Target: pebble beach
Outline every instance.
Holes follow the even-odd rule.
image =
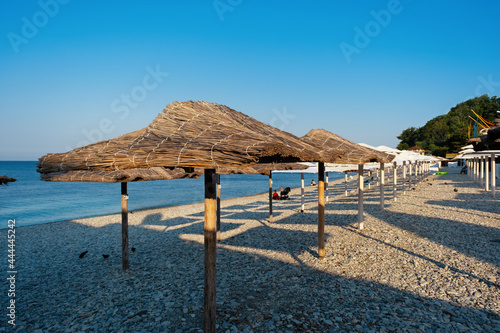
[[[426,175],[418,184],[404,188],[400,181],[395,199],[392,185],[386,185],[384,210],[380,209],[380,189],[373,184],[365,193],[365,218],[363,231],[357,227],[357,195],[345,196],[343,179],[330,183],[328,189],[329,199],[325,211],[325,260],[317,257],[317,186],[306,186],[305,212],[300,213],[300,189],[292,189],[289,200],[273,202],[274,223],[269,223],[267,193],[221,201],[222,239],[217,248],[217,332],[500,332],[500,195],[494,198],[457,169],[443,168],[447,175]],[[5,314],[0,325],[0,332],[82,332],[202,332],[203,311],[204,263],[203,231],[204,203],[132,212],[129,217],[130,269],[124,273],[121,267],[121,214],[16,228],[16,326],[9,325]],[[0,265],[4,275],[9,270],[6,258]],[[7,293],[2,291],[2,304],[8,304]],[[8,230],[0,230],[2,239],[6,240]],[[354,189],[355,181],[350,181],[350,191]]]

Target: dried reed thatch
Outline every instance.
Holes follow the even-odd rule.
[[[128,182],[177,179],[184,178],[198,178],[205,172],[200,168],[180,168],[152,167],[150,168],[137,168],[122,170],[113,170],[109,171],[105,170],[75,170],[41,175],[41,180],[48,181],[73,182],[104,182],[108,183],[121,182]],[[303,170],[309,167],[306,165],[295,163],[264,163],[260,164],[256,164],[250,167],[236,169],[224,168],[217,169],[217,173],[222,174],[254,174],[269,175],[270,171],[275,170]]]
[[[395,156],[365,147],[362,146],[343,138],[335,134],[323,129],[313,129],[305,135],[301,137],[301,140],[319,148],[319,153],[331,163],[346,164],[363,164],[371,162],[375,162],[388,163],[393,160]]]
[[[108,140],[75,149],[67,153],[44,155],[39,162],[37,171],[44,175],[59,174],[61,178],[67,171],[109,171],[142,168],[167,167],[172,169],[186,167],[227,170],[238,170],[259,163],[285,163],[303,161],[320,161],[322,158],[313,147],[291,134],[272,127],[225,106],[213,103],[188,101],[172,103],[146,128]],[[56,179],[45,176],[48,181]],[[121,174],[114,178],[120,180]],[[112,180],[114,175],[107,178]],[[141,177],[144,181],[148,177]]]
[[[72,182],[108,182],[106,183],[123,182],[148,181],[153,180],[167,180],[183,178],[199,178],[203,172],[192,168],[175,168],[171,169],[162,167],[152,167],[150,168],[137,168],[122,170],[110,170],[112,171],[98,170],[94,171],[88,170],[80,170],[64,171],[56,173],[46,174],[41,174],[41,180],[49,181]]]
[[[13,182],[15,182],[17,179],[12,178],[8,177],[5,175],[4,176],[0,176],[0,185],[8,185],[8,183]]]
[[[238,169],[228,168],[220,168],[215,171],[220,174],[254,174],[269,175],[271,171],[276,170],[306,170],[309,166],[303,164],[295,163],[261,163],[259,164],[255,164],[251,166],[243,168]]]

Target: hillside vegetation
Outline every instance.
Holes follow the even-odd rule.
[[[438,116],[430,120],[423,126],[418,128],[412,127],[405,129],[397,138],[401,141],[397,147],[398,149],[404,150],[416,145],[420,147],[431,151],[433,155],[445,157],[446,153],[452,153],[457,152],[460,147],[467,145],[469,124],[473,123],[469,116],[475,118],[471,110],[486,119],[491,121],[500,116],[496,111],[500,109],[500,99],[495,96],[491,97],[487,95],[473,98],[459,104],[454,107],[446,114]]]

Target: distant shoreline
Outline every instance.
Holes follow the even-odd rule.
[[[100,214],[84,216],[72,219],[66,219],[56,220],[40,223],[26,224],[15,227],[18,228],[30,227],[38,225],[47,225],[51,224],[69,222],[73,222],[83,220],[101,218],[113,218],[117,216],[121,217],[120,211],[115,213],[107,214]],[[199,201],[199,202],[168,206],[156,206],[134,210],[129,210],[129,215],[154,211],[169,209],[178,209],[183,208],[187,209],[193,206],[200,205],[204,204],[204,201]],[[268,191],[260,193],[254,194],[235,197],[231,198],[221,199],[221,204],[233,200],[242,200],[265,195],[267,199]],[[293,187],[291,191],[298,190],[299,193],[293,193],[293,197],[300,196],[300,192],[301,187]],[[329,182],[329,185],[340,183],[344,181],[344,179],[336,179]],[[315,186],[305,185],[306,192],[311,192],[306,189],[317,188],[317,183]],[[0,230],[4,230],[8,228],[8,226],[0,227]],[[277,201],[273,201],[274,203],[279,202]]]

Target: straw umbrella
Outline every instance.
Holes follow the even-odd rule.
[[[313,129],[300,138],[305,142],[317,147],[324,160],[330,163],[343,164],[358,164],[358,181],[359,185],[358,218],[359,228],[363,230],[363,164],[371,162],[389,163],[395,156],[361,146],[326,130],[322,129]],[[318,244],[322,246],[319,250],[320,256],[325,253],[324,248],[324,165],[320,161],[318,171],[318,212],[319,216],[318,227]]]
[[[108,140],[95,143],[66,153],[45,155],[39,160],[38,171],[49,179],[51,175],[62,174],[75,171],[85,171],[96,172],[161,167],[170,169],[183,168],[203,168],[205,177],[205,226],[204,230],[205,264],[204,323],[204,332],[215,332],[216,299],[215,294],[216,264],[216,175],[217,169],[228,169],[235,170],[261,163],[284,163],[304,161],[324,161],[314,148],[291,134],[272,127],[225,106],[213,103],[188,101],[172,103],[146,128]],[[189,173],[191,169],[183,171]]]

